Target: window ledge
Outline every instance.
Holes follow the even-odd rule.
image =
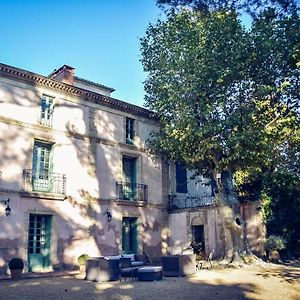
[[[148,202],[144,201],[129,200],[125,200],[117,199],[114,201],[118,204],[116,205],[126,205],[131,206],[142,207],[147,206]]]
[[[54,200],[63,201],[67,199],[67,196],[65,195],[49,193],[37,192],[33,192],[21,191],[21,197],[28,197],[41,199],[48,200]]]

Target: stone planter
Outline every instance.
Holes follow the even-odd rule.
[[[21,277],[22,272],[24,267],[24,264],[22,259],[17,257],[14,257],[9,261],[8,266],[11,274],[11,278],[14,280],[20,279]]]
[[[21,278],[22,277],[22,273],[23,269],[10,269],[11,277],[13,280],[17,280]]]

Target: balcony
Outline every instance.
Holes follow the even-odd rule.
[[[45,193],[61,195],[66,195],[66,176],[63,174],[52,173],[44,174],[40,174],[37,176],[33,174],[31,169],[24,169],[22,177],[22,188],[23,192],[28,193]]]
[[[144,202],[148,202],[148,186],[144,184],[135,183],[129,182],[116,182],[116,191],[117,199],[120,200],[139,201]]]
[[[169,198],[169,209],[171,210],[182,209],[197,208],[195,207],[211,206],[215,204],[215,197],[210,195],[206,195],[188,196],[184,196],[170,195]]]

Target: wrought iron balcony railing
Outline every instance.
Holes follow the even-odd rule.
[[[52,173],[42,174],[34,174],[31,169],[24,169],[22,179],[22,190],[26,192],[35,192],[50,193],[62,195],[66,195],[66,176],[63,174]]]
[[[139,201],[148,202],[148,186],[144,184],[135,183],[131,182],[116,182],[116,191],[117,199],[124,200]]]
[[[192,208],[206,206],[210,206],[215,204],[215,197],[210,195],[206,195],[188,196],[184,196],[170,195],[169,198],[169,209],[171,210]]]

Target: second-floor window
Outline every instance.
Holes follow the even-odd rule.
[[[126,129],[125,127],[126,135],[126,143],[131,144],[135,143],[134,142],[135,132],[135,120],[130,118],[126,118]]]
[[[43,95],[41,101],[41,108],[40,123],[43,125],[47,126],[52,127],[53,110],[54,106],[53,103],[54,105],[53,97],[47,96],[48,95]]]
[[[51,156],[52,144],[45,143],[40,141],[35,141],[34,145],[33,154],[33,177],[36,179],[48,179],[52,169],[52,163]]]
[[[179,193],[187,193],[187,171],[186,167],[178,163],[176,163],[176,192]]]
[[[136,199],[136,195],[137,189],[136,191],[137,171],[137,159],[132,157],[123,156],[122,160],[123,170],[123,176],[124,182],[123,191],[124,199]]]

